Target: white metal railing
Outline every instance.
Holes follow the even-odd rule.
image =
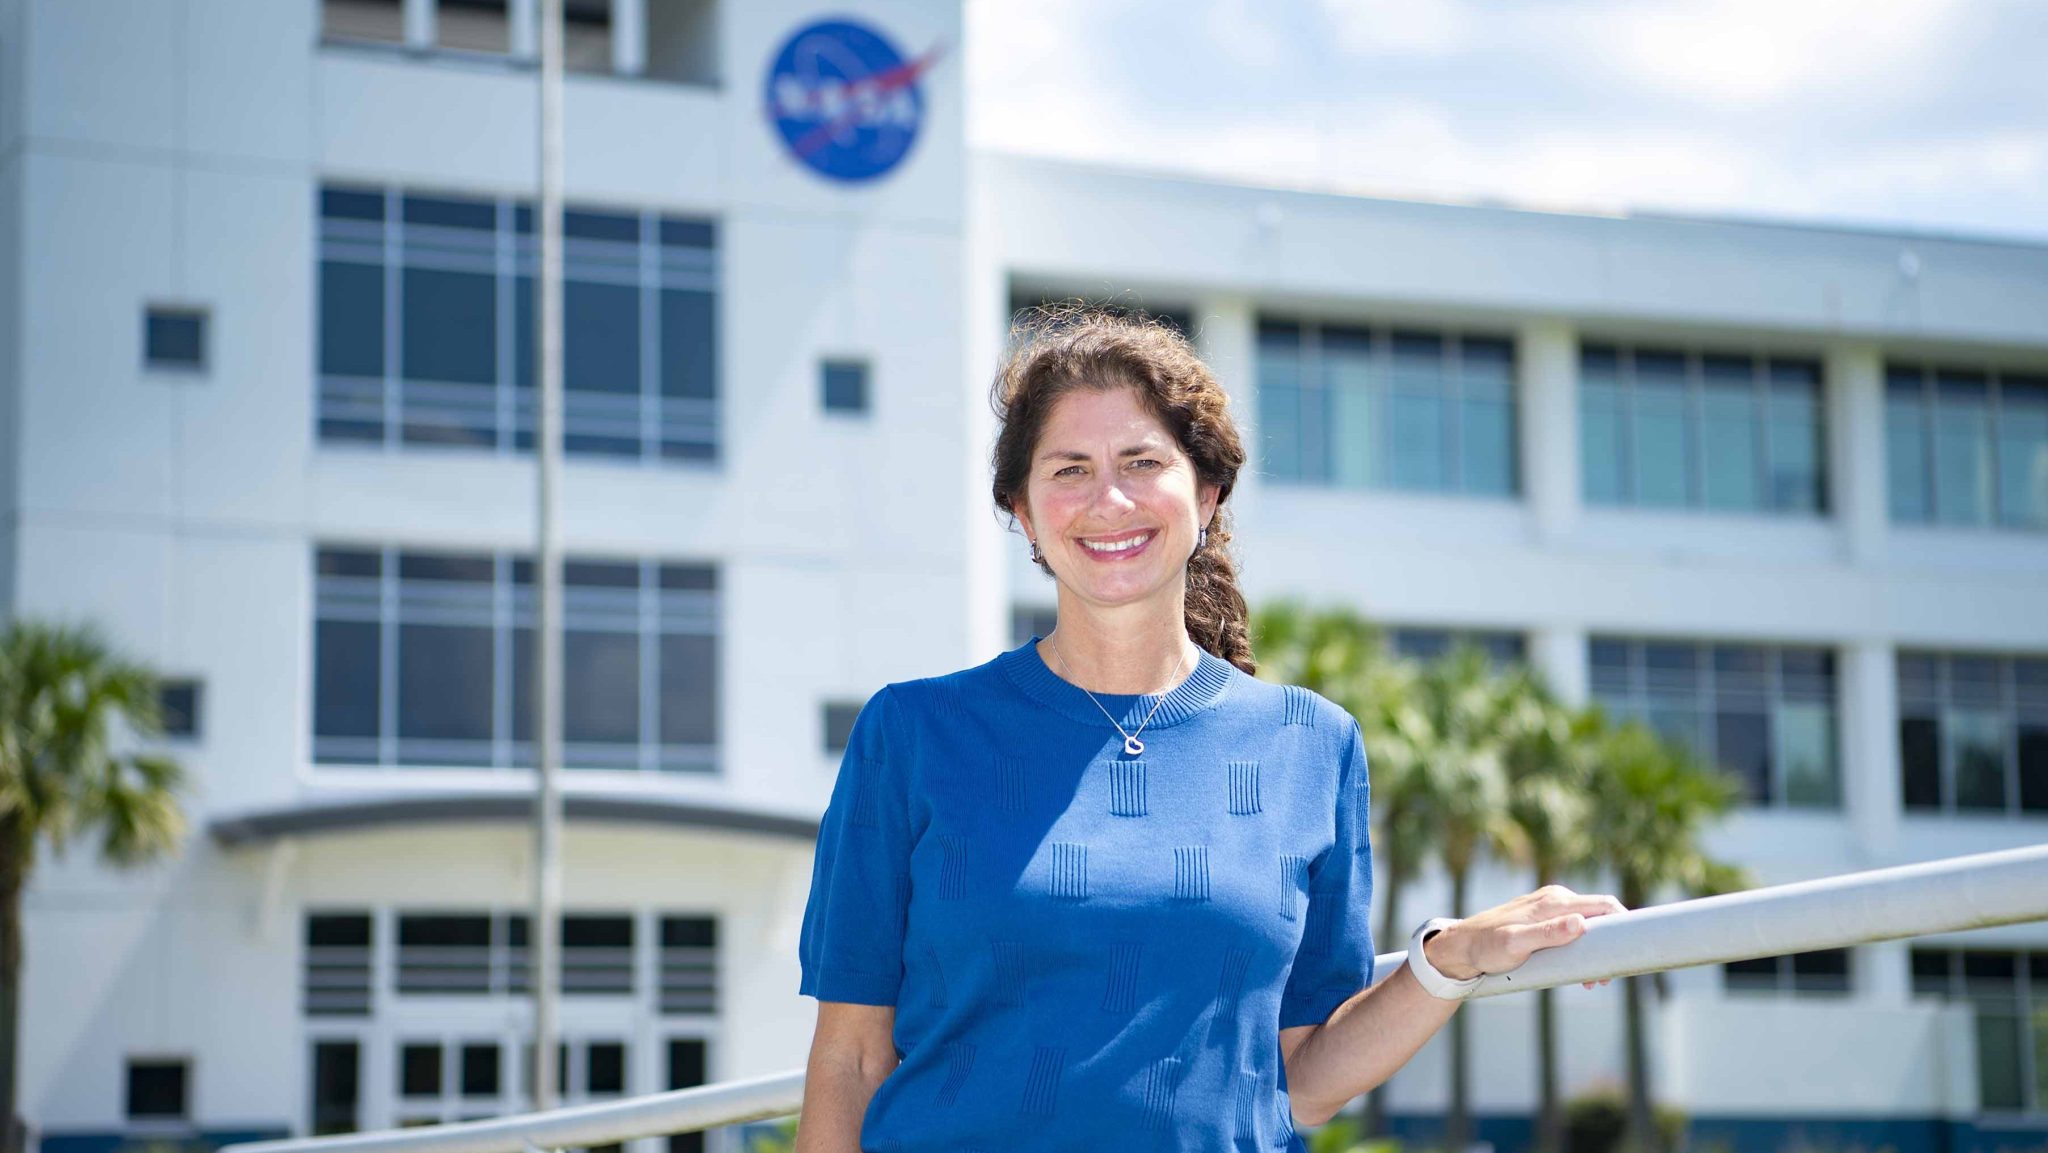
[[[1540,952],[1513,973],[1486,977],[1471,995],[1483,997],[1688,967],[2048,918],[2048,844],[1863,872],[1639,909],[1589,920],[1586,933],[1573,944]],[[247,1143],[225,1147],[221,1153],[507,1153],[595,1146],[674,1133],[689,1132],[793,1114],[801,1105],[804,1071],[796,1071],[628,1099],[494,1119],[357,1135]],[[1377,957],[1375,980],[1388,978],[1405,960],[1405,951]]]

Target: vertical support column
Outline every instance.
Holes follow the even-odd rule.
[[[613,73],[623,76],[639,76],[645,72],[647,19],[644,0],[611,0],[611,40]]]
[[[1540,544],[1551,546],[1570,539],[1576,528],[1581,507],[1578,462],[1579,455],[1576,398],[1578,342],[1575,327],[1562,320],[1544,319],[1523,324],[1517,336],[1519,439],[1522,484]]]
[[[993,380],[1007,349],[1009,330],[1009,280],[984,181],[970,178],[966,186],[967,215],[961,254],[961,312],[957,319],[963,361],[961,378],[975,385],[961,392],[961,491],[969,495],[959,513],[963,516],[964,660],[976,664],[1010,647],[1010,610],[1018,595],[1012,583],[1014,557],[1026,547],[1022,534],[1013,534],[989,502],[989,455],[998,429],[983,388]]]
[[[1246,442],[1247,458],[1228,506],[1239,510],[1255,502],[1259,492],[1258,476],[1263,463],[1256,421],[1256,318],[1254,305],[1248,297],[1228,295],[1198,298],[1194,303],[1192,318],[1199,352],[1221,383],[1230,399],[1230,409]]]
[[[1829,346],[1825,355],[1829,503],[1842,527],[1848,561],[1861,568],[1883,562],[1887,537],[1887,482],[1884,459],[1884,401],[1881,354],[1876,344],[1840,343]]]
[[[1543,625],[1531,634],[1531,664],[1559,700],[1574,707],[1583,707],[1590,698],[1586,631],[1581,625]]]
[[[411,48],[425,50],[435,48],[437,38],[436,15],[436,0],[403,0],[403,24],[405,44]]]
[[[1842,789],[1846,813],[1866,868],[1888,863],[1897,843],[1900,813],[1900,765],[1897,732],[1897,697],[1894,647],[1887,640],[1860,640],[1845,648],[1841,684],[1842,712]]]
[[[1912,996],[1911,985],[1910,940],[1894,940],[1863,945],[1854,950],[1851,976],[1856,996],[1873,1004],[1891,1008],[1905,1007]]]
[[[533,59],[538,57],[538,0],[508,0],[508,51],[514,59]]]

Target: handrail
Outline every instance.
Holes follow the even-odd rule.
[[[1539,952],[1513,973],[1486,977],[1471,996],[1486,997],[1702,964],[1741,960],[2048,918],[2048,844],[1856,873],[1638,909],[1588,920],[1586,934],[1568,945]],[[790,1115],[801,1106],[804,1071],[799,1070],[628,1099],[494,1119],[364,1134],[226,1145],[220,1153],[509,1153],[593,1146]],[[1405,961],[1405,951],[1377,956],[1374,978],[1385,980]]]

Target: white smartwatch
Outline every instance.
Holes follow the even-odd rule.
[[[1424,949],[1424,942],[1429,936],[1459,923],[1457,919],[1440,917],[1428,920],[1416,929],[1410,941],[1406,962],[1412,974],[1425,991],[1435,998],[1454,1001],[1465,999],[1484,977],[1483,973],[1467,979],[1457,980],[1445,976],[1430,963]]]

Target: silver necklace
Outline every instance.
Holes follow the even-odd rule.
[[[1138,756],[1143,754],[1145,747],[1139,736],[1162,705],[1166,696],[1171,690],[1162,693],[1135,731],[1126,731],[1091,692],[1074,680],[1070,664],[1066,661],[1055,640],[1048,636],[1047,641],[1051,644],[1070,682],[1083,691],[1124,738],[1124,749],[1127,755]],[[1188,658],[1184,651],[1182,660],[1176,667],[1174,682],[1178,684],[1182,670],[1187,666]]]

